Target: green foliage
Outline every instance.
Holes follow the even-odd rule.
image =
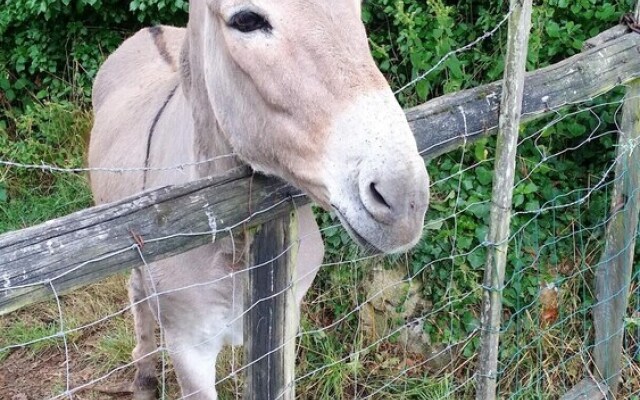
[[[0,106],[19,105],[35,96],[40,99],[72,99],[83,103],[89,99],[91,83],[101,62],[127,36],[139,28],[157,23],[185,25],[188,5],[186,0],[12,0],[0,0],[0,87],[4,96],[0,96]],[[399,87],[429,70],[444,56],[471,42],[494,28],[503,18],[509,3],[503,0],[489,2],[438,0],[372,0],[364,3],[363,18],[367,24],[373,53],[381,68],[395,87]],[[586,39],[614,24],[623,12],[631,10],[635,0],[542,0],[535,7],[529,57],[529,69],[538,68],[578,52]],[[400,99],[407,106],[416,104],[428,98],[501,78],[503,47],[506,30],[504,26],[492,37],[482,41],[470,51],[454,53],[433,72],[399,95]]]
[[[161,22],[171,24],[185,24],[188,4],[183,0],[132,0],[127,3],[119,0],[0,0],[0,83],[4,96],[0,96],[0,106],[18,106],[31,101],[34,96],[38,99],[60,100],[64,99],[75,100],[81,104],[87,102],[90,97],[91,83],[103,59],[118,46],[126,36],[140,27]]]
[[[517,214],[512,221],[512,232],[516,232],[510,244],[506,284],[503,297],[508,324],[504,328],[500,356],[505,364],[531,346],[541,323],[540,288],[551,281],[570,297],[559,308],[561,325],[555,327],[555,334],[583,336],[590,326],[587,320],[591,298],[589,268],[597,259],[603,227],[608,211],[608,186],[589,194],[589,189],[602,178],[614,156],[615,136],[607,133],[615,129],[614,115],[618,106],[605,103],[620,99],[620,92],[615,92],[575,109],[562,110],[557,116],[524,127],[518,153],[514,207]],[[428,167],[434,186],[423,239],[410,255],[411,275],[420,275],[424,284],[424,295],[436,311],[425,321],[424,328],[433,343],[454,343],[464,339],[479,327],[482,276],[485,266],[495,139],[489,139],[431,161]],[[404,106],[412,106],[434,97],[502,78],[506,26],[468,51],[452,53],[496,26],[504,16],[509,2],[380,0],[366,3],[363,17],[368,24],[373,53],[381,68],[396,89],[429,71],[443,56],[452,55],[425,78],[397,95]],[[549,65],[579,52],[585,40],[616,24],[621,14],[633,8],[634,1],[583,1],[542,0],[535,7],[527,68],[531,70]],[[480,347],[476,336],[462,350],[462,357],[472,358]],[[333,231],[326,232],[339,244],[338,234]],[[525,367],[535,370],[541,366],[534,363]],[[336,309],[349,308],[344,305],[328,305]],[[515,381],[515,388],[527,388]],[[547,354],[538,343],[538,351]],[[329,254],[336,253],[330,244]]]
[[[94,345],[92,351],[87,354],[92,363],[101,371],[106,373],[122,365],[125,365],[130,362],[132,352],[135,346],[135,335],[129,322],[119,315],[110,321],[111,326],[109,330],[103,335],[99,339]]]
[[[436,0],[417,1],[413,0],[378,0],[365,2],[363,17],[368,26],[373,53],[381,68],[395,87],[400,87],[431,69],[444,56],[459,49],[490,31],[503,19],[509,5],[509,1],[458,1]],[[541,0],[534,6],[533,27],[529,51],[529,69],[539,68],[579,52],[584,41],[617,22],[621,14],[632,9],[635,0]],[[399,98],[406,106],[414,105],[433,97],[502,78],[504,50],[502,46],[506,33],[506,23],[494,36],[481,42],[471,51],[453,53],[444,63],[410,89],[400,94]]]

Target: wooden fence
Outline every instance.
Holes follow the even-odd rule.
[[[478,370],[476,398],[480,400],[496,398],[499,340],[502,315],[502,290],[506,268],[510,231],[511,210],[513,201],[513,190],[515,175],[517,145],[519,134],[522,103],[524,91],[524,79],[531,25],[532,0],[511,0],[510,7],[512,11],[510,15],[504,78],[496,150],[496,158],[491,202],[490,229],[488,236],[489,247],[485,269],[482,309],[482,345]]]
[[[257,231],[252,248],[252,263],[265,263],[265,268],[252,268],[252,289],[246,298],[245,327],[249,333],[259,317],[277,330],[270,337],[256,338],[245,334],[249,377],[244,397],[252,399],[294,398],[294,373],[296,312],[286,312],[294,307],[291,255],[279,257],[297,238],[289,227],[295,225],[295,208],[310,201],[299,191],[276,179],[251,174],[248,169],[226,176],[206,179],[180,186],[158,189],[115,203],[92,208],[30,228],[0,236],[0,315],[51,297],[55,294],[65,293],[144,263],[139,252],[149,262],[169,257],[205,244],[225,235],[251,230]],[[567,394],[566,399],[597,398],[603,387],[613,397],[619,375],[623,316],[626,308],[633,253],[638,213],[638,168],[638,151],[633,151],[640,132],[640,35],[624,27],[616,27],[587,42],[588,50],[554,65],[526,74],[523,85],[517,75],[507,78],[507,83],[519,85],[522,101],[514,97],[515,104],[522,104],[522,109],[510,117],[525,122],[540,118],[563,107],[587,101],[620,85],[629,85],[629,100],[625,104],[619,155],[622,160],[616,173],[624,179],[617,180],[612,209],[615,217],[607,229],[607,245],[598,274],[598,305],[595,310],[597,379],[587,379]],[[503,93],[503,81],[498,82],[434,99],[406,112],[425,160],[497,132],[498,126],[507,127],[500,116],[501,99],[509,93]],[[484,312],[494,313],[500,309],[500,264],[495,264],[498,273],[489,272]],[[490,398],[495,391],[495,369],[486,364],[479,375],[479,398]],[[484,332],[495,333],[492,339],[497,347],[499,320],[485,319]],[[524,12],[513,12],[511,26],[526,29],[527,8]],[[504,135],[512,140],[517,133],[518,121]],[[504,220],[502,234],[495,237],[495,245],[504,240]],[[512,151],[504,153],[507,161],[514,155]],[[515,57],[522,57],[522,40],[521,45]]]

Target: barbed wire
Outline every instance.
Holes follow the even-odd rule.
[[[228,159],[236,159],[238,156],[234,153],[212,157],[202,161],[186,162],[175,165],[164,167],[106,167],[66,168],[42,162],[41,164],[29,164],[21,163],[0,159],[0,166],[30,170],[37,170],[45,172],[69,173],[72,174],[87,172],[111,172],[115,173],[138,172],[143,172],[147,171],[152,172],[182,171],[188,168],[212,163],[218,161]]]

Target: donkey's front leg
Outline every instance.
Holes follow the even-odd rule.
[[[157,394],[158,380],[156,374],[156,367],[158,359],[156,338],[155,333],[156,322],[153,314],[150,308],[150,302],[146,300],[147,296],[141,271],[137,268],[134,268],[129,283],[129,294],[132,307],[132,312],[134,319],[134,325],[136,337],[136,346],[132,354],[136,370],[134,381],[132,386],[133,396],[133,400],[154,400]]]
[[[218,354],[223,349],[224,338],[215,335],[211,338],[204,339],[199,336],[190,335],[187,329],[180,332],[172,332],[166,328],[165,334],[170,355],[173,361],[175,371],[179,381],[183,399],[198,400],[217,400],[215,367]]]

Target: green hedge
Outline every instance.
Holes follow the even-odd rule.
[[[159,23],[181,25],[186,24],[188,3],[184,0],[28,0],[0,0],[0,88],[3,94],[0,103],[4,108],[19,106],[34,99],[63,99],[86,102],[89,97],[92,79],[104,58],[130,33],[144,26]],[[468,43],[495,27],[503,17],[509,1],[437,0],[370,0],[365,2],[363,16],[369,30],[374,57],[395,87],[401,86],[434,65],[443,55]],[[535,7],[533,31],[529,59],[529,68],[536,68],[577,53],[584,40],[613,25],[624,12],[632,8],[634,0],[541,0]],[[498,30],[495,38],[483,41],[475,50],[452,56],[438,70],[399,97],[403,104],[412,105],[438,95],[500,78],[502,71],[502,37],[507,33],[505,28]]]
[[[186,23],[188,3],[183,0],[134,0],[126,2],[119,0],[0,0],[0,87],[4,93],[0,101],[4,107],[20,106],[35,99],[44,100],[71,100],[85,104],[90,97],[92,80],[105,57],[113,50],[132,32],[146,25],[164,23],[181,25]]]

